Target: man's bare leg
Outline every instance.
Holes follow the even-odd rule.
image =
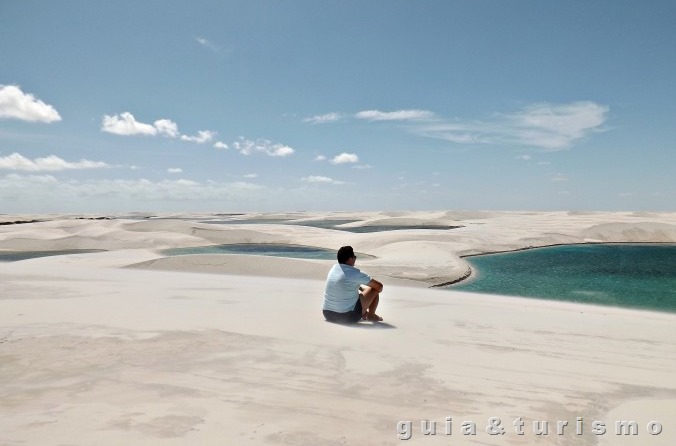
[[[375,313],[377,312],[375,312],[379,302],[379,292],[369,307],[368,312],[368,319],[375,321],[381,321],[384,319]]]
[[[379,302],[379,292],[372,288],[367,286],[360,286],[360,300],[362,308],[362,317],[370,320],[379,321],[383,321],[382,317],[378,316],[375,312]]]

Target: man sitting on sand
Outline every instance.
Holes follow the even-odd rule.
[[[363,319],[375,321],[382,321],[383,319],[375,313],[379,300],[379,295],[383,289],[383,285],[358,269],[354,267],[357,258],[351,246],[344,246],[339,249],[337,254],[338,264],[334,265],[328,273],[324,296],[323,313],[326,320],[330,322],[341,323],[355,323]]]

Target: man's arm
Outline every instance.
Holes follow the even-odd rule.
[[[371,279],[367,285],[367,286],[372,288],[376,290],[379,293],[381,293],[383,289],[383,284],[378,281],[374,279]]]

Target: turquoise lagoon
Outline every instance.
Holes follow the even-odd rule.
[[[99,252],[103,252],[103,250],[94,250],[80,249],[78,250],[64,250],[42,251],[0,251],[0,262],[10,262],[42,257],[75,254],[79,254]]]
[[[448,287],[448,289],[474,292],[528,297],[672,312],[676,312],[676,244],[585,244],[539,248],[507,253],[483,255],[464,258],[471,264],[473,272],[469,279]]]
[[[402,230],[423,229],[446,230],[455,229],[463,226],[435,225],[380,225],[347,227],[341,227],[340,225],[357,221],[353,219],[332,219],[304,221],[295,221],[291,219],[230,219],[228,220],[209,220],[201,221],[201,223],[218,224],[279,224],[304,226],[345,231],[356,233],[368,233],[392,231]]]

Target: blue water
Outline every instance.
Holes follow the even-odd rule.
[[[664,244],[605,244],[601,245],[572,245],[543,248],[500,254],[485,255],[465,258],[472,266],[473,273],[470,279],[449,287],[447,289],[578,302],[672,312],[676,312],[676,245]]]
[[[238,219],[216,220],[206,220],[200,221],[200,223],[217,224],[286,224],[292,219],[288,218],[271,218],[267,219],[263,218],[252,218],[250,219]]]
[[[203,221],[203,223],[218,224],[276,224],[295,225],[338,230],[355,233],[369,233],[391,231],[417,229],[427,229],[446,230],[458,228],[463,226],[431,225],[380,225],[349,227],[341,227],[337,225],[340,225],[354,222],[358,220],[340,219],[332,219],[309,221],[301,221],[297,222],[290,219],[234,219],[230,220],[213,220]]]
[[[198,247],[175,248],[163,250],[162,254],[171,256],[178,255],[201,254],[243,254],[298,258],[328,260],[336,260],[336,251],[313,247],[293,245],[275,244],[252,244],[239,244],[217,245]]]
[[[82,249],[80,250],[66,250],[44,251],[0,251],[0,262],[10,262],[42,257],[72,254],[79,254],[97,252],[102,252],[102,250],[86,250]]]
[[[338,227],[333,229],[348,231],[355,233],[368,233],[392,231],[425,229],[442,230],[448,230],[462,227],[463,226],[419,225],[412,225],[408,226],[404,225],[374,225],[370,226],[364,226],[345,228]]]

